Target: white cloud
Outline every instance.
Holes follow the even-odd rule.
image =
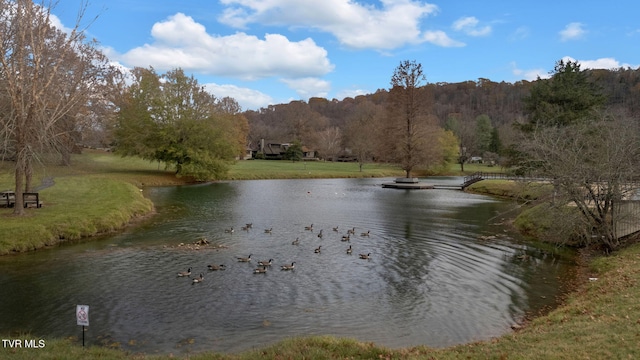
[[[509,35],[509,40],[512,41],[517,41],[522,40],[529,37],[530,35],[530,29],[526,27],[522,26],[523,27],[518,27],[513,33]]]
[[[119,60],[131,66],[154,67],[159,70],[167,70],[179,67],[187,71],[192,71],[208,74],[236,77],[249,80],[274,76],[278,76],[294,78],[299,77],[320,76],[332,71],[334,67],[327,58],[327,52],[324,48],[317,46],[311,38],[296,42],[289,41],[285,36],[277,34],[266,34],[263,39],[240,32],[226,36],[216,36],[208,34],[204,26],[195,22],[192,18],[181,13],[177,13],[166,20],[155,24],[151,32],[154,42],[135,48],[120,56]]]
[[[563,30],[559,32],[561,41],[566,41],[580,39],[586,34],[586,30],[583,28],[584,24],[578,22],[574,22],[567,25]]]
[[[368,90],[360,89],[345,89],[340,91],[336,94],[336,98],[339,100],[343,100],[348,97],[354,98],[358,96],[363,95],[371,94],[372,92]]]
[[[311,97],[321,97],[326,98],[329,91],[331,87],[331,85],[328,81],[317,78],[311,77],[306,78],[288,79],[282,79],[281,81],[286,84],[295,91],[299,95],[301,99],[307,99]]]
[[[448,37],[446,33],[442,31],[428,31],[424,33],[423,37],[425,41],[442,47],[462,47],[466,44],[452,39]]]
[[[471,36],[484,36],[489,35],[492,31],[492,27],[488,26],[479,27],[479,20],[474,17],[464,17],[457,20],[453,23],[453,29],[457,31],[461,31]]]
[[[538,80],[537,78],[545,79],[551,77],[547,70],[541,68],[533,69],[528,69],[526,70],[518,68],[516,63],[512,61],[511,65],[512,69],[512,73],[519,79],[530,81]]]
[[[592,69],[606,69],[613,70],[621,68],[636,68],[640,67],[640,65],[633,65],[626,63],[621,63],[617,60],[613,58],[601,58],[593,60],[577,60],[565,55],[562,59],[566,64],[567,61],[578,62],[581,70]]]
[[[381,0],[381,7],[359,3],[351,0],[302,1],[296,0],[222,0],[221,3],[227,7],[219,19],[222,23],[242,29],[251,23],[279,26],[311,28],[332,34],[345,46],[357,49],[371,48],[381,50],[397,48],[410,43],[418,43],[426,40],[420,29],[420,22],[422,18],[435,13],[438,9],[436,5],[414,0]]]
[[[50,14],[49,20],[52,26],[56,27],[62,31],[67,34],[72,34],[70,33],[74,30],[71,28],[69,28],[65,26],[64,25],[60,19],[55,15],[54,14]]]
[[[216,96],[217,98],[230,97],[234,99],[239,103],[243,110],[251,109],[255,110],[269,105],[275,102],[272,97],[259,91],[252,89],[239,87],[235,85],[221,85],[213,83],[210,83],[203,85],[206,90]]]
[[[581,70],[592,69],[602,69],[615,70],[621,68],[627,68],[636,69],[640,68],[640,65],[633,65],[626,63],[621,63],[617,60],[613,58],[602,58],[594,60],[577,60],[568,56],[566,56],[561,59],[566,63],[567,61],[576,62],[580,65]],[[550,78],[551,76],[550,72],[541,68],[525,70],[518,68],[515,62],[511,62],[512,72],[518,79],[522,79],[530,81],[536,80],[538,76],[543,79]]]

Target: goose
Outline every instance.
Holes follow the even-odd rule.
[[[225,265],[223,264],[218,265],[214,265],[212,264],[207,266],[209,270],[213,271],[224,270],[225,270]]]
[[[339,230],[338,231],[339,227],[340,226],[337,226],[332,228],[334,230],[332,231],[338,232]]]
[[[204,278],[202,272],[199,277],[200,278],[195,278],[192,280],[192,284],[194,284],[203,282]]]
[[[366,236],[367,237],[371,236],[370,235],[370,230],[366,231],[368,232],[362,232],[360,235],[364,237]]]
[[[317,246],[319,247],[315,249],[314,252],[315,253],[321,253],[321,246]]]
[[[247,229],[252,228],[252,223],[247,223],[246,226]]]
[[[190,266],[187,271],[178,272],[177,275],[179,277],[183,277],[187,276],[187,277],[191,275],[191,271],[192,269]]]
[[[292,245],[299,245],[299,238],[296,238],[292,243]]]
[[[258,264],[264,267],[265,266],[271,266],[273,259],[269,259],[268,261],[259,261]]]
[[[249,229],[249,227],[245,226],[243,226],[242,225],[241,230],[246,231],[250,230]]]
[[[342,236],[341,242],[342,241],[348,241],[346,242],[350,241],[350,235],[346,235]]]
[[[267,270],[266,266],[261,268],[256,268],[254,271],[255,274],[266,274]]]
[[[313,229],[313,224],[309,225],[311,226],[305,226],[305,230],[307,230],[312,231]]]
[[[360,259],[370,259],[370,253],[366,254],[359,254]]]
[[[355,227],[354,227],[351,229],[347,230],[347,234],[349,235],[354,234],[355,236]]]
[[[291,265],[283,265],[281,266],[281,270],[293,270],[295,266],[295,263],[297,262],[292,262]]]
[[[274,228],[268,228],[270,229],[265,229],[264,232],[267,233],[271,234],[272,233],[272,229]]]
[[[237,257],[237,260],[240,262],[250,262],[251,260],[251,258],[252,254],[251,254],[247,257]]]
[[[350,245],[348,249],[346,251],[347,254],[352,254],[352,246]]]
[[[224,233],[234,233],[234,228],[232,227],[228,229],[223,230],[226,232]]]
[[[323,236],[323,230],[321,229],[317,236],[319,237],[317,238],[322,238]]]

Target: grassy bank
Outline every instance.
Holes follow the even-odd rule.
[[[56,178],[54,186],[41,191],[41,197],[44,201],[44,206],[39,209],[27,209],[27,215],[23,217],[12,216],[12,209],[0,209],[1,222],[0,229],[0,254],[4,255],[12,252],[32,250],[55,244],[61,241],[74,240],[120,229],[133,219],[151,211],[153,207],[152,203],[141,195],[140,190],[131,184],[125,182],[96,177],[66,177]]]
[[[545,183],[529,183],[507,180],[484,180],[473,184],[467,188],[467,191],[505,198],[510,198],[522,201],[526,201],[535,200],[547,195],[552,191],[552,185]]]
[[[131,158],[123,159],[110,153],[98,151],[90,151],[80,155],[73,155],[72,166],[35,166],[34,186],[38,186],[44,179],[53,179],[54,185],[39,191],[41,200],[45,205],[39,209],[27,209],[27,215],[23,217],[16,217],[12,215],[14,209],[0,208],[0,255],[37,249],[56,244],[62,241],[71,241],[121,229],[134,219],[153,211],[153,204],[144,197],[138,186],[151,185],[163,185],[185,183],[186,179],[176,179],[172,172],[158,169],[157,165],[139,159]],[[10,163],[0,163],[0,189],[13,189],[13,182]]]

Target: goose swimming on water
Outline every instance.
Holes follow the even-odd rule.
[[[295,266],[295,263],[297,262],[292,262],[291,265],[283,265],[281,266],[281,270],[293,270]]]
[[[251,258],[252,254],[251,254],[247,257],[239,257],[236,259],[240,262],[250,262],[251,260]]]
[[[261,266],[271,266],[273,259],[269,259],[268,261],[260,261],[257,263]]]
[[[212,264],[207,266],[209,270],[213,271],[224,270],[225,270],[225,265],[223,264],[218,265],[214,265]]]
[[[191,275],[191,271],[192,269],[190,266],[187,271],[178,272],[177,275],[179,277],[187,277]]]
[[[200,283],[203,282],[204,278],[202,273],[201,272],[199,278],[195,278],[192,280],[192,284]]]

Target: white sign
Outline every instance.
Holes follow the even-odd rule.
[[[76,311],[77,325],[85,326],[89,326],[89,306],[85,305],[77,305]]]

